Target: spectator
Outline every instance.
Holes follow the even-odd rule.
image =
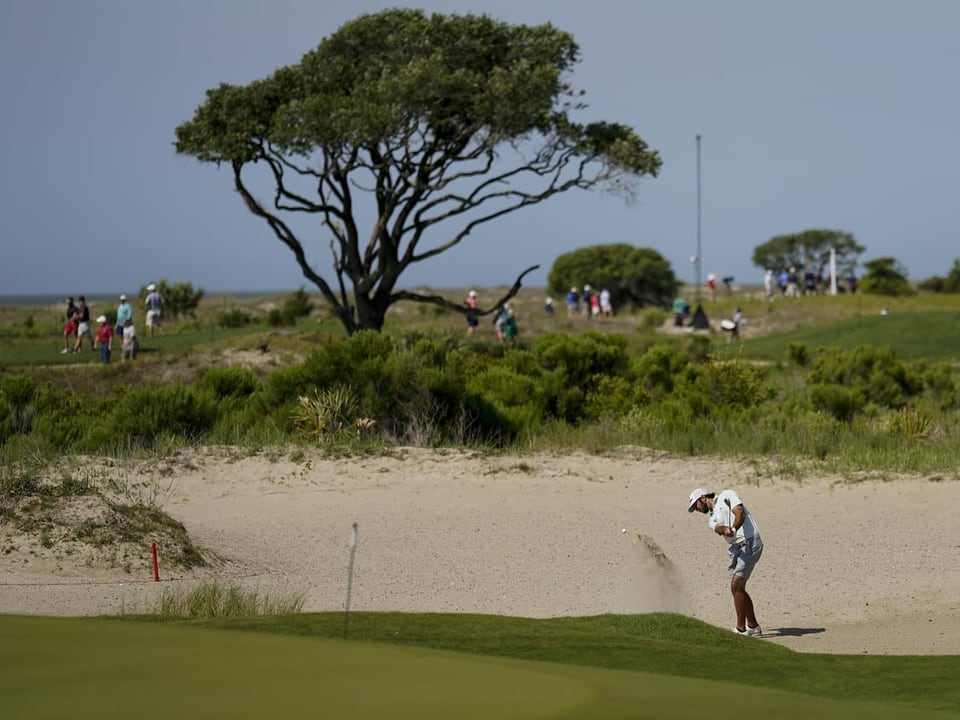
[[[566,298],[567,311],[568,317],[573,317],[578,313],[579,307],[579,293],[576,287],[571,287],[570,291],[567,293]]]
[[[164,299],[157,290],[155,284],[151,284],[147,286],[148,294],[145,301],[146,317],[146,322],[151,339],[154,335],[155,328],[159,327],[161,335],[163,335],[162,318],[162,308],[164,303]]]
[[[77,333],[76,342],[74,348],[74,353],[79,352],[82,347],[83,337],[89,338],[91,351],[95,351],[95,347],[90,324],[90,312],[89,307],[86,303],[84,295],[80,295],[77,316]]]
[[[604,317],[611,317],[613,313],[611,299],[611,294],[607,288],[603,288],[600,293],[600,309]]]
[[[742,320],[742,316],[741,309],[737,307],[731,319],[733,324],[733,327],[731,331],[731,339],[740,339],[739,331],[739,327]]]
[[[71,350],[70,339],[76,337],[78,328],[77,325],[78,309],[74,302],[74,297],[67,297],[66,321],[63,330],[63,348],[60,354],[68,354]]]
[[[847,279],[848,290],[852,295],[856,292],[858,281],[857,277],[855,273],[851,271]]]
[[[552,316],[554,315],[554,307],[553,298],[548,296],[545,301],[545,311],[547,315]]]
[[[122,347],[121,362],[136,359],[139,347],[136,330],[131,320],[127,319],[124,323],[124,327],[122,335]]]
[[[505,307],[506,318],[504,326],[504,338],[507,343],[511,344],[515,344],[518,336],[518,328],[515,317],[513,305],[508,303]]]
[[[789,270],[785,295],[788,297],[800,297],[801,294],[800,289],[800,279],[795,267],[791,266]]]
[[[684,298],[678,296],[673,303],[673,310],[675,317],[674,323],[676,327],[682,327],[684,324],[686,319],[689,315],[690,309],[689,305]]]
[[[107,320],[106,316],[101,315],[97,319],[98,327],[96,343],[99,350],[100,360],[101,364],[109,364],[112,352],[112,344],[114,332]]]
[[[581,296],[582,305],[581,310],[581,316],[586,319],[590,319],[592,311],[592,292],[589,284],[583,286],[583,292]]]
[[[712,300],[716,300],[716,274],[712,272],[707,275],[707,286]]]
[[[465,304],[468,309],[466,313],[467,329],[467,337],[472,336],[478,325],[478,317],[477,312],[478,304],[476,291],[470,289]]]
[[[505,305],[500,307],[494,317],[493,322],[499,343],[504,345],[506,338],[507,310]]]
[[[116,324],[114,333],[118,338],[122,338],[124,324],[125,320],[129,319],[133,322],[133,311],[132,307],[129,303],[125,294],[119,296],[119,302],[116,315]]]
[[[767,268],[764,277],[764,288],[767,299],[772,301],[773,297],[774,273],[771,268]]]

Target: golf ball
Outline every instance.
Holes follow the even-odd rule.
[[[621,533],[626,533],[626,528],[622,528],[621,531]]]

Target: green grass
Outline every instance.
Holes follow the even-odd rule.
[[[188,589],[165,589],[153,608],[153,613],[165,617],[214,618],[237,617],[246,617],[262,615],[285,615],[299,613],[302,609],[304,598],[302,594],[276,596],[255,590],[247,590],[235,585],[223,586],[216,582],[207,582]]]
[[[953,360],[960,355],[960,310],[927,310],[912,312],[858,317],[748,340],[743,343],[742,357],[752,359],[785,360],[789,343],[804,343],[812,354],[819,346],[834,346],[851,349],[861,345],[888,346],[898,358],[905,360],[925,359],[935,360]]]
[[[743,638],[675,615],[611,616],[541,620],[469,615],[425,615],[357,613],[350,616],[350,640],[344,642],[341,612],[212,622],[157,622],[0,616],[1,695],[6,717],[22,719],[57,717],[218,718],[307,717],[404,718],[653,718],[703,720],[722,698],[729,698],[728,716],[803,719],[859,718],[900,719],[957,717],[960,711],[959,658],[801,655],[762,640]]]

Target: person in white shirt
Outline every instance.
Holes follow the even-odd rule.
[[[163,334],[162,317],[162,308],[164,303],[164,299],[158,291],[155,285],[151,283],[147,287],[148,294],[145,299],[146,318],[146,322],[151,338],[154,336],[155,328],[160,328],[161,335]]]
[[[757,524],[737,493],[732,490],[724,490],[718,495],[704,488],[697,488],[689,495],[688,512],[697,511],[709,515],[708,525],[711,530],[725,539],[728,544],[729,562],[728,570],[731,577],[730,589],[733,596],[736,615],[736,625],[732,630],[741,635],[760,636],[763,632],[756,617],[753,601],[746,589],[746,584],[762,554],[763,544]]]
[[[121,338],[121,362],[136,359],[138,353],[139,345],[135,327],[129,318],[124,321],[124,327]]]

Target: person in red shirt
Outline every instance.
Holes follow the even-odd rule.
[[[109,364],[112,351],[112,342],[114,334],[113,329],[108,322],[106,317],[102,315],[96,318],[99,326],[97,331],[96,344],[99,349],[101,363],[105,364]]]

